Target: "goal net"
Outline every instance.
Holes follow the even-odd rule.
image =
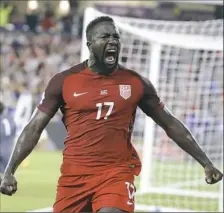
[[[112,16],[120,31],[122,44],[120,58],[120,62],[125,66],[138,72],[142,75],[150,79],[155,86],[162,100],[171,111],[177,117],[187,125],[205,151],[222,171],[223,169],[223,66],[223,20],[215,20],[199,22],[181,22],[146,20],[123,17]],[[165,133],[160,127],[138,110],[132,141],[141,156],[143,166],[141,174],[137,181],[137,210],[148,211],[223,211],[223,193],[221,183],[211,185],[205,184],[203,168],[194,160],[177,146]],[[85,31],[87,24],[93,19],[103,14],[92,8],[87,8],[84,15],[83,40],[81,57],[82,61],[88,57],[88,50],[86,46]]]

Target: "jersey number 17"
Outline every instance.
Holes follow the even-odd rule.
[[[109,107],[107,112],[105,116],[104,117],[105,120],[108,119],[108,118],[111,114],[114,106],[114,102],[106,102],[102,103],[97,103],[96,106],[98,109],[97,113],[96,120],[99,120],[100,119],[102,114],[102,110],[103,106],[105,106]]]

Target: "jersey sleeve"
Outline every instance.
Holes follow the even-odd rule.
[[[159,108],[163,108],[164,106],[164,105],[157,93],[156,89],[155,88],[151,82],[147,79],[143,77],[141,77],[141,79],[143,87],[143,94],[138,105],[145,114],[151,117],[153,113],[153,111]]]
[[[42,96],[42,98],[38,106],[36,107],[41,111],[47,113],[52,118],[57,111],[64,103],[63,97],[62,94],[63,80],[64,80],[62,75],[63,74],[59,73],[55,75],[54,75],[48,83],[48,84]]]

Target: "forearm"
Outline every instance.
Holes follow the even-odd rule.
[[[40,137],[41,133],[40,131],[37,131],[32,128],[28,126],[26,127],[25,127],[18,139],[11,156],[7,166],[6,171],[7,172],[14,174],[16,170],[23,160],[29,155],[36,145],[37,144]]]
[[[172,124],[166,131],[167,135],[181,148],[195,159],[204,167],[209,164],[212,164],[211,160],[208,157],[196,141],[192,134],[191,133],[186,126],[177,119],[175,118],[173,118],[173,120]]]

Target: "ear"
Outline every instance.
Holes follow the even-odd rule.
[[[91,42],[89,41],[88,40],[86,44],[88,48],[90,48]]]

